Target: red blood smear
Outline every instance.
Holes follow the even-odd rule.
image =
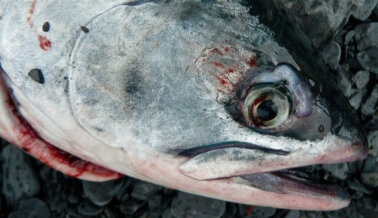
[[[51,42],[47,37],[43,36],[40,36],[39,34],[38,38],[40,43],[40,47],[44,50],[46,51],[50,49],[51,47]]]
[[[227,83],[227,81],[219,76],[216,76],[219,81],[220,81],[222,85],[226,85]]]
[[[253,114],[254,109],[255,111],[256,106],[267,98],[267,95],[264,95],[259,98],[257,99],[256,100],[253,104],[251,108],[251,109],[250,113]],[[255,124],[257,125],[256,122]]]
[[[213,53],[223,56],[224,54],[220,51],[218,50],[220,49],[215,48],[209,52]]]
[[[228,73],[233,73],[235,70],[231,68],[229,70],[228,68]]]
[[[232,47],[231,46],[227,46],[226,48],[225,46],[225,53],[227,53],[227,52],[232,50]]]
[[[16,137],[14,142],[18,147],[27,152],[32,156],[38,159],[51,167],[60,171],[65,174],[76,178],[87,179],[91,179],[95,178],[100,181],[103,181],[111,179],[116,179],[122,177],[123,175],[103,167],[81,159],[55,147],[42,139],[38,135],[27,122],[18,112],[14,104],[1,76],[3,71],[0,67],[0,91],[6,92],[8,97],[7,103],[13,116],[17,120],[17,124],[13,128],[13,132]]]
[[[222,68],[225,68],[224,65],[218,62],[213,62],[214,65]]]
[[[253,57],[251,57],[247,62],[247,64],[251,67],[255,67],[256,65],[255,61]]]
[[[32,15],[34,12],[37,1],[38,0],[34,0],[32,3],[31,8],[29,10],[30,15]]]

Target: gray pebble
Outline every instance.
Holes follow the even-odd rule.
[[[171,212],[174,217],[179,218],[185,217],[208,218],[214,218],[221,217],[225,210],[225,202],[223,201],[211,199],[204,197],[194,195],[182,192],[179,192],[177,196],[173,200],[171,206]]]
[[[82,215],[87,216],[95,216],[101,213],[103,209],[102,208],[95,205],[87,201],[83,201],[85,202],[80,203],[77,208],[78,212]]]
[[[363,97],[365,94],[367,90],[365,89],[361,89],[363,90],[357,90],[349,99],[349,101],[352,107],[356,110],[360,107]]]
[[[354,17],[360,20],[364,20],[368,18],[371,14],[373,10],[377,3],[377,1],[375,0],[367,0],[363,1],[359,1],[364,3],[357,5],[357,6],[353,11],[352,13],[353,17]]]
[[[162,187],[154,184],[141,181],[138,181],[134,186],[133,190],[131,194],[132,197],[139,200],[148,200],[148,198],[152,196],[161,190],[162,190]]]
[[[370,47],[370,48],[364,51],[359,52],[356,57],[357,57],[358,62],[359,62],[363,69],[367,70],[376,74],[378,74],[378,58],[377,60],[378,48],[376,47]]]
[[[374,131],[369,132],[368,136],[369,150],[369,154],[375,156],[377,156],[378,154],[378,130],[374,130]]]
[[[378,36],[377,38],[378,32],[378,22],[372,22],[368,23],[364,23],[359,25],[355,28],[356,35],[355,33],[355,40],[357,43],[357,48],[360,52],[366,49],[371,47],[378,46]]]
[[[171,212],[170,208],[167,208],[167,210],[166,208],[162,214],[162,218],[173,218],[173,216]]]
[[[153,196],[148,199],[148,206],[150,210],[153,210],[159,207],[161,203],[162,198],[161,195],[155,195]]]
[[[16,218],[50,218],[51,216],[50,212],[48,208],[44,202],[36,198],[30,198],[28,199],[22,200],[19,205],[18,210],[9,215],[9,217]]]
[[[349,188],[358,192],[361,192],[367,194],[371,194],[371,191],[370,191],[364,187],[364,185],[355,178],[354,178],[350,180],[347,180],[347,184]]]
[[[377,157],[375,156],[368,155],[366,159],[365,158],[364,163],[363,172],[371,172],[378,166],[377,163]]]
[[[297,210],[290,210],[289,213],[283,218],[299,218],[300,212]]]
[[[373,172],[362,172],[361,175],[361,179],[363,183],[370,187],[374,188],[378,188],[378,171],[376,170]]]
[[[8,206],[14,207],[16,203],[20,198],[25,197],[31,197],[37,194],[40,189],[40,185],[36,174],[32,166],[29,158],[26,153],[16,147],[11,145],[7,145],[2,151],[1,155],[2,163],[2,181],[1,185],[2,193],[6,199]]]
[[[103,206],[109,203],[118,192],[123,183],[123,179],[118,179],[120,180],[115,180],[104,182],[97,182],[83,181],[83,189],[85,194],[92,203],[99,206]]]
[[[276,210],[276,208],[267,207],[263,207],[255,206],[251,214],[252,217],[271,217],[275,214]]]
[[[336,70],[337,66],[338,66],[341,54],[341,48],[339,44],[333,41],[326,47],[325,48],[322,53],[323,59],[328,65],[331,69]]]
[[[121,203],[120,210],[123,213],[127,215],[133,215],[135,213],[145,205],[146,203],[145,201],[141,201],[133,199],[130,199],[126,201]]]
[[[347,33],[345,36],[344,40],[344,44],[347,45],[354,40],[353,39],[353,38],[355,34],[355,32],[356,31],[352,30],[348,32]]]
[[[337,178],[341,180],[347,179],[348,167],[347,163],[340,163],[338,164],[326,164],[322,165],[322,168],[327,171],[331,173],[335,178]]]
[[[361,109],[362,114],[369,116],[374,114],[376,110],[376,106],[378,99],[378,84],[376,84],[372,92],[367,100],[362,104]]]
[[[337,68],[337,73],[336,78],[338,82],[337,85],[338,87],[343,93],[346,97],[350,97],[353,93],[352,89],[352,85],[351,81],[347,72],[343,67],[339,65]]]
[[[352,80],[356,85],[358,89],[362,89],[363,88],[367,85],[369,81],[369,77],[370,75],[368,71],[360,70],[362,71],[358,71],[352,78]]]

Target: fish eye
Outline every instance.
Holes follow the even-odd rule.
[[[271,129],[278,128],[284,124],[289,117],[291,113],[291,98],[288,91],[283,85],[279,84],[260,84],[253,87],[249,92],[243,104],[243,115],[247,122],[253,127],[263,129]]]

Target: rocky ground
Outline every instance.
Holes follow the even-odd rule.
[[[315,166],[308,169],[324,179],[339,183],[347,189],[351,195],[353,200],[347,208],[338,211],[326,212],[299,211],[244,205],[209,199],[180,192],[127,177],[114,181],[102,183],[83,182],[66,176],[50,168],[25,154],[20,150],[4,141],[0,141],[1,178],[0,217],[36,217],[40,218],[49,217],[100,217],[104,218],[129,217],[147,217],[158,218],[207,217],[211,218],[222,217],[284,217],[288,218],[309,217],[378,217],[378,169],[377,165],[378,141],[378,112],[377,108],[378,92],[378,64],[377,60],[378,52],[378,9],[375,0],[363,0],[327,1],[323,3],[314,0],[304,1],[295,1],[283,0],[279,7],[289,13],[304,31],[315,49],[320,51],[329,69],[337,78],[339,87],[349,100],[352,107],[356,109],[368,136],[370,147],[368,156],[365,160],[355,163]],[[314,28],[315,24],[322,28]]]

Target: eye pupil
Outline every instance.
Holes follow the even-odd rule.
[[[259,118],[264,121],[269,121],[273,119],[277,116],[278,112],[278,108],[276,104],[271,100],[265,100],[257,107],[256,111]]]

